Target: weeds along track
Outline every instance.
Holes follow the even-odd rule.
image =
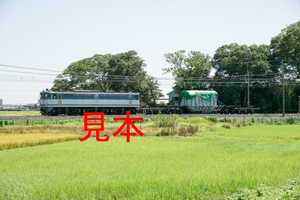
[[[236,118],[237,119],[251,119],[252,117],[257,118],[281,118],[283,114],[265,114],[261,113],[253,114],[210,114],[206,113],[208,114],[178,114],[178,117],[182,118],[185,117],[192,118],[196,117],[200,117],[204,118],[206,116],[221,118],[225,118],[224,117],[232,119]],[[60,116],[0,116],[0,120],[9,120],[30,119],[71,119],[82,118],[83,120],[83,115],[81,116],[74,116],[62,115]],[[155,117],[158,115],[152,114],[153,115],[139,114],[131,114],[132,117],[141,117],[148,118]],[[300,114],[294,113],[292,114],[285,114],[285,117],[300,117]],[[105,117],[126,117],[126,115],[105,115]]]

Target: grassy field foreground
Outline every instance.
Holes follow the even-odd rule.
[[[263,184],[276,187],[285,185],[298,174],[300,167],[300,125],[283,125],[277,126],[257,125],[231,129],[225,129],[208,132],[197,132],[194,137],[131,137],[131,143],[126,143],[125,137],[112,138],[106,143],[97,142],[93,139],[82,142],[76,141],[18,149],[0,151],[0,199],[223,199],[227,196],[239,192],[242,188],[254,189]]]

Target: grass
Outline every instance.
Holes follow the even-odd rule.
[[[131,137],[131,143],[126,143],[126,137],[111,137],[109,141],[105,143],[96,142],[94,138],[80,143],[78,138],[87,135],[83,130],[83,119],[35,120],[2,121],[0,129],[0,150],[11,148],[7,151],[0,151],[0,199],[225,199],[227,195],[230,199],[249,198],[259,194],[258,189],[266,193],[270,191],[285,191],[290,189],[282,189],[274,190],[274,188],[285,188],[297,174],[300,168],[300,133],[299,118],[250,120],[246,121],[210,118],[181,118],[161,116],[162,121],[158,118],[142,123],[136,123],[137,127],[145,133],[144,137]],[[110,118],[105,118],[105,131],[100,134],[112,135],[123,123],[115,122]],[[26,146],[36,146],[20,149],[11,149]],[[76,140],[68,143],[58,143],[69,140]],[[38,146],[37,145],[53,143],[57,144]],[[296,186],[294,193],[299,191]],[[267,185],[262,188],[261,184]],[[160,135],[165,137],[155,137]]]
[[[0,116],[39,116],[41,115],[40,111],[0,111]]]
[[[219,125],[215,131],[196,132],[194,137],[131,137],[131,143],[126,143],[126,137],[111,137],[108,142],[100,143],[92,139],[82,142],[76,141],[5,151],[0,151],[0,199],[223,199],[227,196],[239,192],[241,188],[247,188],[252,191],[263,184],[275,187],[281,187],[289,183],[291,179],[297,176],[300,168],[300,145],[299,141],[300,135],[300,125],[284,125],[278,126],[258,125],[227,129]]]
[[[274,142],[283,142],[300,141],[300,125],[282,125],[278,126],[262,125],[259,124],[254,126],[247,126],[242,128],[235,128],[231,130],[221,129],[211,132],[200,132],[196,133],[196,136],[207,139],[214,139],[216,138],[220,140],[226,140],[243,141]]]
[[[80,138],[80,136],[79,135],[71,134],[46,134],[48,133],[42,134],[31,133],[27,134],[10,134],[0,133],[0,150],[1,150],[24,147],[31,146],[35,146],[45,144],[49,144],[66,141],[74,140]]]

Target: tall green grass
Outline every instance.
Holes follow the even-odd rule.
[[[300,136],[299,125],[283,126],[272,126],[278,129],[266,131],[270,126],[262,125],[220,130],[199,135],[193,138],[132,137],[130,143],[126,143],[126,137],[113,137],[107,142],[101,143],[91,139],[84,142],[77,141],[29,148],[4,151],[0,151],[0,199],[222,199],[229,195],[238,192],[240,188],[256,189],[260,184],[270,185],[278,187],[284,185],[298,173],[300,168],[300,143],[296,138]],[[275,131],[274,136],[270,133]]]

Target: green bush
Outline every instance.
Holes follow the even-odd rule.
[[[255,123],[255,119],[256,118],[252,117],[251,122],[252,124]]]
[[[226,198],[228,200],[233,200],[254,199],[284,199],[288,200],[293,199],[300,199],[300,177],[297,177],[292,183],[287,186],[282,187],[284,188],[279,188],[279,189],[274,187],[262,185],[258,188],[253,190],[246,189],[240,190],[242,191],[238,194],[233,194],[233,195]]]
[[[231,129],[231,126],[228,124],[223,124],[222,127],[227,129]]]
[[[173,114],[167,115],[162,115],[160,114],[156,117],[155,122],[155,126],[160,127],[173,127],[177,126],[179,119],[177,115]]]
[[[299,120],[297,117],[288,117],[290,118],[285,118],[286,124],[297,124]]]
[[[232,120],[225,117],[222,119],[218,120],[219,122],[226,123],[231,123]]]
[[[217,117],[212,117],[206,116],[205,119],[209,121],[217,123],[218,119],[217,121]]]

